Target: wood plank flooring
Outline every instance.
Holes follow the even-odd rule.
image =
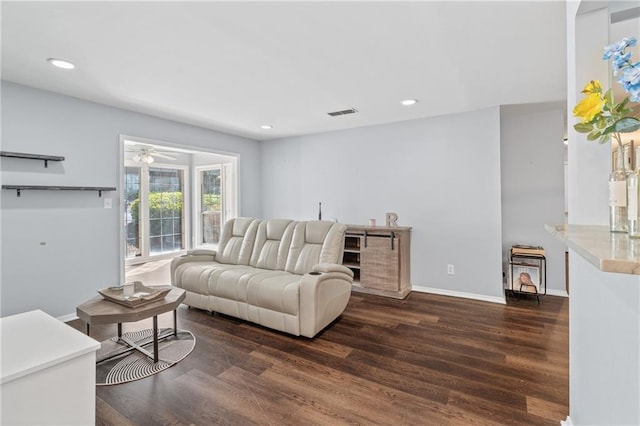
[[[178,310],[179,328],[191,330],[197,338],[196,348],[184,361],[157,375],[127,384],[97,388],[97,425],[198,425],[221,424],[334,425],[343,424],[422,425],[470,424],[557,425],[568,416],[568,299],[550,296],[543,297],[539,306],[534,299],[509,299],[506,306],[489,303],[413,292],[404,301],[354,293],[344,315],[314,339],[297,338],[228,317],[182,306]],[[115,325],[92,327],[93,338],[103,340],[117,333]],[[149,321],[125,325],[123,329],[150,327]],[[161,324],[171,325],[171,315],[161,317]],[[80,320],[69,324],[83,331]]]

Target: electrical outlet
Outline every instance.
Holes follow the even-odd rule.
[[[447,274],[449,275],[453,275],[455,274],[454,265],[450,264],[448,264],[447,267]]]

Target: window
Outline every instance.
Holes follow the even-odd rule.
[[[185,189],[188,168],[183,166],[157,165],[150,167],[146,162],[139,165],[127,164],[125,168],[125,212],[126,258],[146,258],[172,253],[186,248],[185,229],[185,217],[188,217]]]
[[[185,245],[183,225],[184,213],[184,170],[171,168],[149,168],[149,175],[149,250],[151,255],[168,253],[184,249]]]
[[[215,246],[219,241],[222,224],[228,219],[237,216],[238,208],[237,166],[238,158],[232,155],[210,153],[160,144],[147,140],[122,136],[121,140],[124,158],[122,173],[123,185],[123,257],[127,264],[135,264],[174,256],[188,249],[201,246]]]
[[[237,216],[236,198],[236,175],[233,163],[225,163],[212,166],[200,166],[195,168],[195,195],[194,238],[195,246],[217,245],[219,241],[222,225],[230,218]]]
[[[125,228],[126,250],[125,258],[133,258],[142,255],[141,248],[141,239],[139,221],[140,183],[141,167],[125,167],[124,194]]]
[[[198,244],[217,244],[219,240],[222,220],[222,207],[221,188],[222,184],[221,167],[214,168],[206,168],[198,170],[198,176],[200,184],[200,214],[199,227],[200,225]]]

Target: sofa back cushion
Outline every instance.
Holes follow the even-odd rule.
[[[259,224],[251,258],[250,265],[258,268],[274,270],[284,270],[293,232],[296,222],[286,219],[272,219],[263,221]]]
[[[255,240],[258,227],[262,221],[254,218],[235,218],[227,221],[222,230],[216,256],[216,261],[227,264],[248,265],[250,260],[253,247]]]
[[[296,224],[294,229],[291,243],[285,267],[285,271],[297,274],[304,274],[312,271],[313,266],[320,263],[334,263],[341,264],[344,247],[344,238],[346,230],[346,225],[338,224],[326,221],[311,221],[307,222],[300,222]]]

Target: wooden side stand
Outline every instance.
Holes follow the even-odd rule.
[[[354,283],[352,289],[356,291],[401,299],[405,298],[411,291],[410,274],[410,227],[376,227],[352,225],[348,225],[345,242],[343,265],[349,267],[354,273]]]

